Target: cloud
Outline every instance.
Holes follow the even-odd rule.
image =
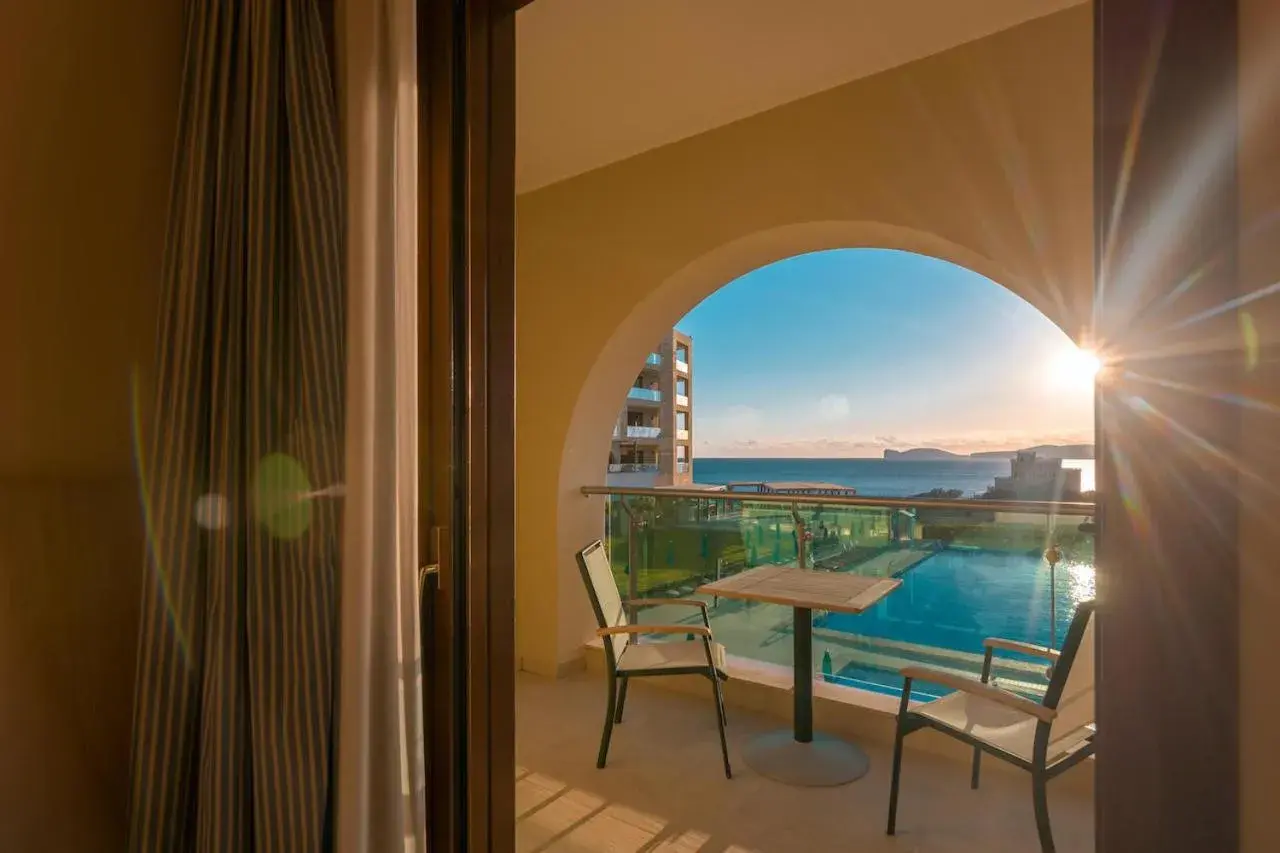
[[[819,416],[824,420],[831,421],[845,419],[850,414],[850,404],[847,396],[838,394],[829,394],[822,397],[819,402]]]

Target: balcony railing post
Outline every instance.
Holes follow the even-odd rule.
[[[805,526],[797,505],[792,503],[791,508],[796,533],[797,551],[797,566],[802,569],[806,568]]]
[[[630,602],[639,598],[638,570],[638,545],[639,533],[643,526],[644,522],[639,510],[632,506],[625,496],[622,500],[622,506],[628,517],[628,586],[627,597]],[[635,624],[638,619],[638,608],[633,605],[627,605],[627,618],[630,623]]]

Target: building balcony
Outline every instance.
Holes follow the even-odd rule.
[[[677,406],[686,408],[689,407],[690,403],[689,397],[685,395],[679,395],[678,393],[675,397],[675,402]]]
[[[662,437],[662,427],[628,425],[624,428],[616,425],[612,434],[613,440],[656,440]]]
[[[646,403],[661,403],[662,399],[661,391],[653,389],[636,387],[631,387],[628,392],[628,400]]]
[[[680,474],[685,474],[691,472],[691,464],[686,461],[678,461],[676,464],[676,471]]]
[[[608,473],[657,473],[660,469],[658,463],[611,463],[608,467]]]
[[[619,495],[608,486],[581,490],[625,505],[607,511],[605,539],[621,599],[693,598],[705,601],[713,637],[727,649],[730,756],[735,778],[723,779],[714,710],[705,679],[672,677],[633,684],[624,722],[614,728],[607,771],[593,767],[606,699],[603,646],[589,639],[583,649],[587,672],[566,681],[521,680],[519,762],[522,766],[519,831],[531,849],[711,850],[1026,851],[1039,849],[1027,772],[987,759],[980,791],[969,790],[971,747],[931,732],[907,739],[897,839],[884,836],[893,730],[906,666],[925,666],[977,680],[982,670],[986,625],[999,624],[1004,639],[1060,649],[1078,602],[1093,598],[1093,504],[921,500],[905,513],[899,502],[850,496],[705,493],[651,489]],[[814,613],[811,631],[816,730],[855,742],[871,756],[871,774],[836,788],[793,787],[764,778],[745,761],[743,747],[760,734],[788,726],[794,704],[795,616],[790,606],[716,598],[699,592],[701,585],[754,567],[794,566],[901,581],[863,613]],[[1055,779],[1048,796],[1058,852],[1092,850],[1093,762],[1087,760]],[[1039,703],[1049,684],[1042,661],[1001,653],[990,671],[1001,687]],[[658,603],[638,613],[641,623],[699,628],[703,617],[697,608]],[[1000,577],[1000,584],[978,598],[964,593],[973,573]],[[921,702],[948,694],[949,687],[914,683],[911,699]],[[1046,542],[1055,544],[1055,571],[1045,561]]]
[[[662,363],[662,357],[656,353],[651,353],[646,357],[645,366],[655,368],[660,367]]]
[[[687,441],[691,435],[687,429],[678,429],[676,432],[676,436],[678,440],[683,440]]]
[[[674,363],[677,372],[684,375],[688,375],[690,369],[688,363],[677,359]]]

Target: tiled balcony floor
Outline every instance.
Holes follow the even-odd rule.
[[[969,790],[967,768],[959,762],[909,750],[904,759],[897,838],[884,836],[891,749],[865,743],[872,760],[872,772],[857,783],[835,788],[792,788],[758,776],[741,758],[743,744],[752,737],[786,723],[731,707],[729,735],[735,778],[726,781],[721,768],[714,713],[710,702],[637,682],[631,687],[625,723],[615,728],[608,768],[594,768],[605,699],[601,678],[585,674],[557,681],[522,674],[517,681],[517,850],[523,853],[584,853],[588,851],[687,853],[746,853],[850,851],[854,853],[1034,853],[1038,850],[1027,776],[998,771],[987,761],[981,790]],[[1050,804],[1058,853],[1082,853],[1093,850],[1092,804],[1084,787],[1064,778],[1050,784]]]

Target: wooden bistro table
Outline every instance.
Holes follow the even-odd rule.
[[[794,695],[793,730],[770,733],[753,740],[744,751],[745,761],[762,775],[792,785],[812,787],[841,785],[854,781],[869,772],[869,759],[859,747],[837,738],[813,732],[813,693],[812,610],[860,614],[900,585],[900,580],[860,576],[852,573],[820,572],[794,567],[764,566],[701,586],[697,592],[711,596],[792,606],[794,615]]]

